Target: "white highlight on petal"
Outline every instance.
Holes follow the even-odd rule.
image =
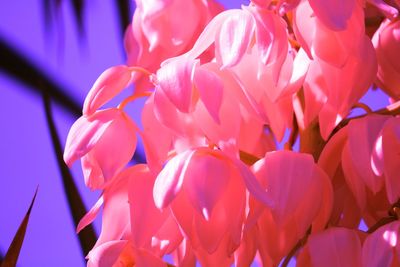
[[[383,235],[384,240],[388,242],[391,245],[389,246],[395,247],[397,243],[397,233],[394,231],[392,231],[386,230]]]

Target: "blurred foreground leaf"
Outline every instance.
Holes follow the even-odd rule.
[[[26,89],[30,89],[37,93],[46,93],[59,104],[68,111],[77,117],[81,116],[81,108],[79,103],[73,99],[73,97],[66,93],[71,91],[59,84],[31,61],[24,55],[17,50],[0,35],[0,71],[4,72],[17,80],[27,85]]]
[[[1,267],[12,267],[16,266],[16,265],[20,252],[24,239],[30,215],[38,190],[38,188],[37,188],[34,195],[30,205],[24,217],[24,218],[19,227],[6,254],[2,260]]]
[[[58,23],[61,22],[60,25],[64,25],[64,21],[59,21],[64,17],[62,14],[62,4],[65,3],[69,4],[72,8],[72,14],[76,23],[78,32],[81,39],[85,37],[84,16],[84,12],[86,4],[85,0],[42,0],[42,5],[44,12],[44,23],[47,29],[52,26],[54,22]]]
[[[50,96],[44,93],[43,98],[46,116],[47,121],[51,136],[54,150],[58,164],[62,177],[63,186],[67,199],[69,206],[70,211],[76,228],[80,220],[87,212],[85,207],[81,196],[78,190],[74,180],[70,172],[68,167],[65,163],[63,159],[63,149],[61,143],[59,139],[51,109]],[[84,258],[92,248],[97,240],[97,236],[92,225],[89,225],[78,234],[80,244],[82,253]]]

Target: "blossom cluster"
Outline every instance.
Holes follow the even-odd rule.
[[[103,190],[100,199],[80,222],[78,232],[93,221],[102,209],[102,229],[98,240],[88,257],[88,266],[167,266],[165,256],[170,255],[174,266],[249,266],[256,260],[263,266],[275,266],[294,257],[298,266],[400,266],[400,224],[398,220],[400,204],[400,120],[399,115],[400,83],[400,21],[398,17],[400,1],[362,0],[255,0],[240,9],[225,10],[215,0],[136,0],[137,7],[125,37],[127,64],[109,68],[100,75],[85,99],[82,116],[73,124],[67,139],[64,158],[69,167],[80,158],[86,185],[93,190]],[[386,93],[392,104],[376,112],[358,101],[366,92],[378,86]],[[124,109],[137,98],[145,98],[140,122],[135,122]],[[131,164],[139,137],[145,150],[145,163]],[[102,107],[132,85],[135,89],[116,107]],[[366,114],[356,117],[348,117],[355,107],[365,108]],[[291,135],[281,150],[278,145],[287,133]],[[364,232],[358,228],[361,221],[370,229]]]

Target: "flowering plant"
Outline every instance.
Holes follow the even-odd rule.
[[[198,261],[203,266],[249,266],[255,260],[266,266],[287,265],[291,257],[296,257],[298,266],[400,266],[400,247],[397,243],[400,229],[400,121],[399,117],[400,75],[400,23],[397,18],[400,1],[366,0],[255,0],[240,9],[226,10],[212,0],[136,0],[137,7],[125,37],[127,64],[111,67],[101,74],[86,97],[82,116],[73,125],[67,138],[64,159],[69,166],[80,158],[86,185],[91,189],[104,191],[99,200],[80,222],[78,232],[92,222],[103,206],[101,235],[88,256],[88,266],[167,266],[164,255],[172,255],[174,266],[195,266]],[[375,112],[359,101],[362,96],[376,85],[386,92],[392,104]],[[128,104],[142,97],[146,98],[141,114],[141,122],[136,122],[124,111]],[[131,94],[116,107],[100,109],[133,83],[135,87]],[[143,163],[129,164],[135,151],[138,136],[143,143],[147,160]],[[350,113],[356,107],[364,108],[366,114],[351,118]],[[277,144],[282,142],[286,133],[291,133],[283,148]],[[367,231],[358,230],[361,220],[369,227]]]

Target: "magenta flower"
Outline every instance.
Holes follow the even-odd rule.
[[[91,115],[87,116],[85,115],[76,121],[69,132],[64,153],[64,160],[70,166],[80,157],[86,185],[92,189],[97,189],[102,188],[117,175],[130,160],[134,154],[137,140],[136,136],[137,128],[128,116],[122,111],[118,109],[105,109],[107,110],[98,111]]]
[[[102,207],[102,229],[98,241],[88,256],[88,266],[166,266],[165,255],[171,256],[174,266],[250,266],[255,260],[263,266],[285,266],[293,256],[299,266],[398,266],[397,240],[400,203],[400,103],[396,102],[398,95],[398,1],[366,0],[333,1],[309,0],[254,1],[240,9],[222,11],[220,6],[212,1],[157,0],[153,1],[138,1],[132,24],[127,30],[125,38],[129,64],[112,67],[101,74],[86,97],[82,117],[75,122],[68,136],[64,158],[69,166],[80,157],[86,183],[90,189],[103,189],[103,195],[77,226],[79,231],[94,220]],[[390,95],[393,103],[374,112],[360,99],[375,83]],[[133,122],[124,109],[139,97],[145,97],[140,122]],[[116,107],[99,110],[131,84],[136,89]],[[138,135],[145,149],[145,164],[131,163]],[[365,113],[356,117],[352,112],[355,107],[364,109]],[[377,29],[372,41],[366,30]],[[360,229],[359,224],[364,222],[369,229]]]

